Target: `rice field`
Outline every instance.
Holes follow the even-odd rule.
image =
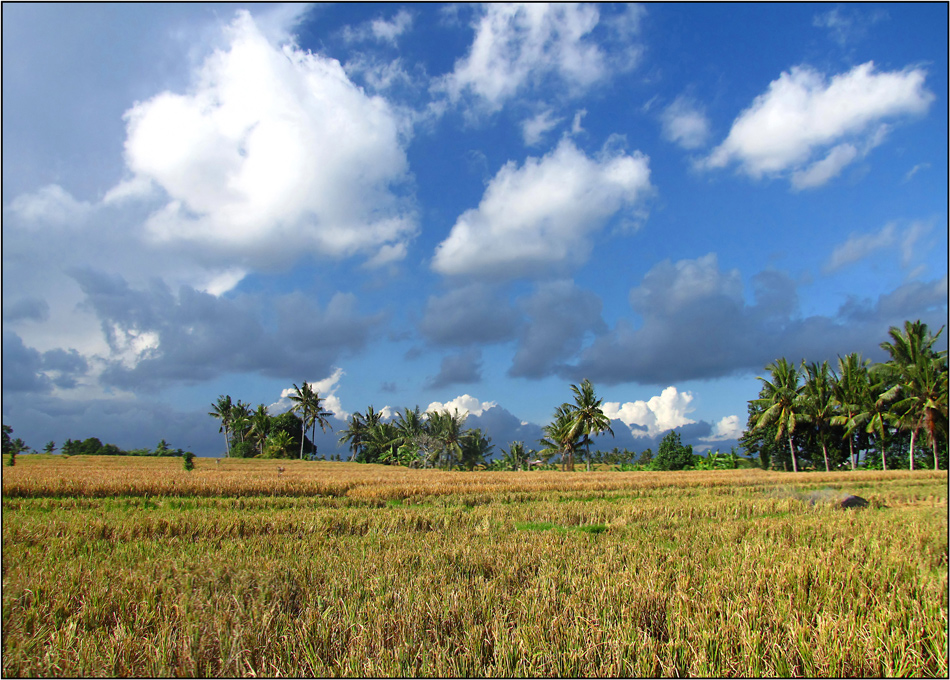
[[[786,474],[751,470],[667,473],[627,472],[446,472],[327,462],[196,459],[196,470],[185,473],[178,459],[19,457],[15,468],[3,467],[3,676],[820,676],[948,676],[947,609],[947,472],[920,471]],[[848,493],[868,499],[867,508],[843,510],[835,502]]]

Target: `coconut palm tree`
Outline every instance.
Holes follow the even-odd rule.
[[[839,371],[837,378],[831,383],[838,412],[831,420],[831,424],[835,426],[846,426],[849,422],[860,410],[861,395],[867,390],[869,378],[868,374],[870,359],[863,359],[859,353],[850,353],[843,358],[838,356]],[[850,453],[851,467],[854,471],[857,465],[854,447],[854,437],[853,432],[846,429],[844,434],[848,439]]]
[[[265,443],[270,433],[271,420],[266,407],[264,404],[259,404],[258,408],[253,414],[251,418],[251,433],[252,437],[257,443],[261,455],[263,456]]]
[[[347,428],[341,431],[341,435],[339,439],[339,443],[344,443],[349,442],[349,447],[351,451],[351,456],[350,461],[355,460],[357,456],[362,449],[366,435],[366,426],[360,413],[353,413],[349,421]]]
[[[456,408],[452,414],[447,409],[440,412],[429,413],[427,420],[430,432],[441,443],[440,460],[440,465],[448,469],[454,466],[462,457],[461,440],[464,434],[463,429],[467,414],[460,414]]]
[[[325,433],[328,426],[332,430],[327,418],[334,414],[326,410],[322,403],[323,399],[318,393],[313,391],[309,383],[303,382],[301,388],[294,384],[295,392],[289,396],[290,400],[295,403],[291,410],[298,412],[301,418],[301,441],[300,456],[302,460],[305,440],[305,433],[308,426],[312,429],[311,441],[315,441],[315,429],[318,424]]]
[[[827,450],[827,434],[833,418],[837,414],[833,391],[834,380],[826,360],[820,364],[813,362],[807,365],[803,364],[806,378],[800,398],[802,411],[800,417],[800,421],[811,423],[817,431],[823,452],[826,471],[830,471],[830,467]]]
[[[459,462],[462,468],[470,471],[475,469],[477,465],[484,465],[494,446],[491,442],[491,438],[484,434],[481,429],[475,428],[466,430],[461,438],[460,443],[461,453]]]
[[[292,436],[286,430],[280,430],[269,435],[266,441],[266,451],[269,456],[274,457],[285,457],[289,448],[293,442]]]
[[[889,407],[888,402],[892,399],[889,395],[893,393],[893,370],[883,364],[874,364],[868,372],[869,383],[860,396],[858,412],[847,422],[846,427],[849,432],[861,430],[876,437],[884,470],[886,470],[886,452],[887,436],[892,425],[899,425],[899,416]]]
[[[893,407],[903,428],[911,431],[910,460],[914,469],[914,447],[917,431],[924,427],[933,450],[935,470],[939,465],[936,444],[936,435],[939,430],[946,430],[947,416],[947,351],[934,351],[933,346],[944,328],[940,328],[936,334],[930,334],[927,324],[918,321],[906,321],[904,331],[894,327],[889,328],[890,342],[881,343],[881,347],[890,354],[891,359],[886,366],[895,385],[882,398],[886,401],[894,401]]]
[[[755,405],[763,409],[756,422],[755,429],[761,429],[773,423],[777,425],[776,441],[787,433],[793,466],[793,470],[797,472],[797,461],[793,441],[793,434],[801,412],[800,396],[803,388],[799,383],[799,374],[795,367],[783,357],[765,367],[771,372],[771,380],[762,377],[758,377],[764,384],[762,392],[764,396],[752,401]]]
[[[236,435],[240,437],[240,441],[244,442],[251,427],[251,417],[253,413],[250,404],[238,400],[231,409],[231,438],[234,439]]]
[[[315,431],[318,424],[322,432],[326,432],[328,428],[332,431],[332,426],[327,418],[335,414],[325,409],[323,403],[323,399],[314,391],[311,403],[310,421],[311,429],[311,441],[314,442],[314,448],[316,451],[315,436]]]
[[[391,423],[377,421],[375,425],[367,430],[365,441],[366,452],[364,462],[379,463],[389,463],[394,462],[396,455],[396,448],[394,441],[397,436],[396,427]]]
[[[583,435],[587,450],[586,461],[586,468],[589,473],[591,469],[591,459],[590,452],[591,436],[607,431],[614,437],[614,433],[610,426],[610,419],[603,412],[601,408],[602,399],[596,399],[593,384],[586,378],[579,386],[572,384],[571,389],[574,394],[574,404],[569,406],[573,423],[572,429]]]
[[[212,404],[212,410],[208,415],[220,420],[221,424],[218,432],[223,432],[226,440],[226,446],[227,456],[230,457],[230,431],[233,415],[233,405],[230,395],[220,395],[217,401]]]
[[[520,441],[510,442],[508,451],[502,449],[502,458],[500,459],[505,469],[513,471],[526,469],[528,457],[524,447],[524,443]]]
[[[561,454],[561,469],[574,471],[574,455],[576,451],[582,444],[581,439],[583,435],[575,427],[574,419],[569,404],[563,404],[556,408],[553,421],[542,429],[544,436],[539,442],[543,448],[539,451],[543,455],[550,455]]]

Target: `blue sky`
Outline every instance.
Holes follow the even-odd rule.
[[[936,329],[947,322],[947,8],[946,4],[408,5],[76,4],[3,6],[3,420],[32,446],[92,436],[129,448],[154,446],[160,438],[203,455],[218,455],[224,444],[207,410],[219,394],[284,411],[292,383],[313,382],[339,419],[368,407],[459,407],[501,447],[518,438],[531,445],[572,384],[591,378],[618,435],[599,444],[643,451],[674,427],[699,450],[735,445],[765,364],[778,357],[823,361],[856,350],[877,361],[889,327],[918,317]],[[333,453],[333,433],[320,440],[322,452]]]

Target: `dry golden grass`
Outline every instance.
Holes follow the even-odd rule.
[[[645,490],[674,486],[679,488],[723,486],[764,490],[785,487],[820,488],[827,485],[867,484],[882,480],[915,480],[911,483],[926,483],[935,479],[946,479],[946,472],[923,471],[803,473],[793,474],[752,469],[740,470],[667,472],[629,472],[601,471],[568,473],[557,471],[511,472],[416,470],[400,467],[356,463],[196,458],[194,471],[185,472],[178,458],[145,458],[68,456],[21,456],[16,467],[3,469],[3,498],[79,496],[88,497],[141,496],[328,496],[386,500],[459,494],[534,493],[547,491],[594,492]],[[277,466],[284,467],[284,472],[278,475]]]
[[[947,677],[947,473],[927,472],[777,474],[754,471],[671,473],[450,473],[328,463],[201,460],[189,477],[178,460],[23,458],[3,472],[3,676],[200,676],[908,676]],[[830,503],[801,501],[815,491],[857,493],[872,502],[866,510],[841,511]]]

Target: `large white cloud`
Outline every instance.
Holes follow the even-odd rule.
[[[666,431],[697,422],[686,417],[693,409],[690,405],[694,398],[691,392],[679,392],[675,386],[668,386],[659,394],[646,401],[640,400],[620,404],[620,402],[605,402],[602,407],[604,414],[613,420],[620,420],[629,427],[634,436],[643,437],[653,437]]]
[[[797,66],[782,74],[734,122],[728,136],[703,162],[706,167],[721,168],[736,162],[745,173],[755,178],[778,175],[791,170],[793,186],[799,189],[819,186],[838,174],[845,166],[877,144],[886,130],[882,120],[926,112],[935,96],[924,87],[926,72],[920,68],[910,68],[899,71],[877,72],[872,61],[830,78],[807,66]]]
[[[360,252],[375,256],[382,247],[390,255],[417,231],[410,203],[398,194],[410,175],[404,148],[406,128],[384,99],[367,96],[349,80],[338,61],[300,50],[291,44],[278,48],[268,41],[249,14],[241,11],[227,30],[228,47],[212,54],[195,74],[192,88],[186,95],[167,91],[137,104],[127,112],[126,161],[138,184],[123,183],[117,192],[130,198],[146,178],[166,191],[169,201],[147,221],[149,232],[156,241],[197,242],[210,251],[253,264],[285,263],[306,251],[345,257]]]
[[[424,411],[427,413],[440,412],[446,410],[452,413],[457,409],[460,414],[464,414],[468,413],[476,416],[480,416],[486,411],[496,406],[497,402],[481,402],[477,398],[467,394],[463,394],[445,403],[435,401],[429,404]]]
[[[512,161],[502,167],[489,184],[477,209],[468,210],[459,217],[447,238],[437,247],[432,267],[444,275],[486,275],[512,278],[537,271],[556,271],[585,262],[591,250],[590,235],[621,210],[633,210],[651,190],[649,159],[638,151],[630,155],[623,152],[606,150],[595,158],[590,158],[565,137],[553,151],[541,158],[529,157],[520,168]]]

